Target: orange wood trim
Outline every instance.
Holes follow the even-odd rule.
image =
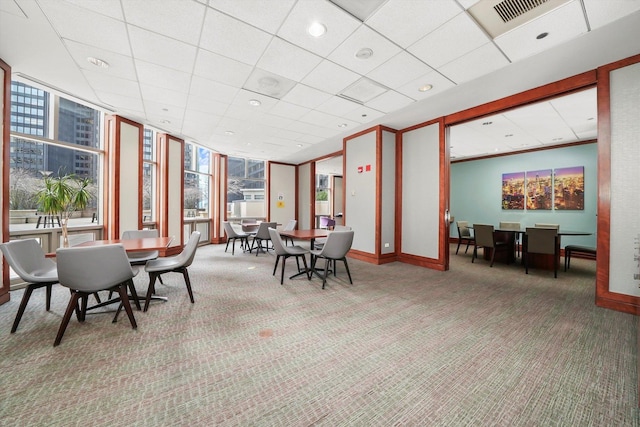
[[[315,187],[316,177],[316,162],[312,162],[310,165],[310,224],[311,229],[315,228],[315,203],[316,191]]]
[[[223,195],[222,196],[224,208],[223,220],[228,221],[226,205],[227,205],[228,191],[228,155],[220,155],[221,159],[221,165],[225,164],[224,165],[224,174],[221,176],[223,188],[222,186]]]
[[[402,243],[402,212],[403,196],[402,198],[403,190],[403,176],[402,172],[403,164],[403,134],[400,132],[396,132],[396,174],[395,181],[396,185],[395,190],[395,219],[396,217],[395,225],[395,239],[394,243],[396,256],[400,252]]]
[[[312,163],[330,158],[335,157],[342,155],[342,151],[337,151],[332,153],[306,161],[299,164],[297,165],[300,166],[304,165],[308,163]]]
[[[445,266],[437,259],[428,258],[404,253],[400,253],[397,257],[398,261],[418,266],[432,269],[440,271],[445,271]]]
[[[281,162],[277,161],[269,161],[270,164],[278,165],[291,166],[296,166],[296,164],[292,163]]]
[[[574,76],[509,96],[455,113],[445,116],[445,125],[451,125],[478,118],[486,115],[491,114],[561,95],[567,94],[568,92],[580,90],[596,84],[597,80],[596,70],[592,70]]]
[[[380,244],[381,246],[382,216],[382,187],[383,183],[382,174],[382,158],[383,152],[382,148],[383,142],[383,131],[378,127],[376,132],[375,147],[375,207],[374,229],[375,231],[374,243],[375,247],[374,251],[377,258],[381,256],[381,252]]]
[[[144,126],[140,125],[139,127],[138,146],[138,230],[143,230],[143,187],[144,189],[143,180],[143,169],[144,161],[143,157],[144,155],[143,151],[144,141]]]
[[[295,191],[294,198],[294,212],[296,221],[299,217],[299,206],[298,202],[299,196],[299,166],[295,166],[295,174],[294,193]],[[297,230],[299,226],[297,222],[296,227]]]
[[[169,210],[168,201],[168,177],[169,173],[168,156],[169,145],[168,142],[168,135],[164,133],[158,133],[159,150],[158,151],[158,171],[159,177],[158,181],[160,185],[159,193],[160,195],[160,208],[158,212],[158,227],[160,235],[166,236],[169,233],[168,228],[168,214]]]
[[[346,181],[347,177],[346,168],[346,142],[347,141],[343,140],[343,162],[342,171],[343,171],[342,175],[343,179],[342,184],[343,188],[342,193],[342,199],[343,214],[342,221],[343,225],[347,225],[346,214]]]
[[[592,144],[598,142],[598,140],[587,140],[583,141],[579,141],[575,142],[556,145],[548,146],[544,146],[540,147],[508,152],[509,153],[501,153],[461,159],[453,159],[450,161],[452,164],[472,161],[479,160],[484,160],[492,158],[508,156],[517,155],[540,151],[551,150],[582,145]]]
[[[439,165],[440,169],[439,174],[440,187],[439,202],[440,207],[439,244],[439,260],[442,264],[445,271],[449,269],[449,258],[450,254],[448,242],[448,238],[450,234],[450,225],[449,221],[445,219],[446,214],[449,210],[450,202],[450,172],[449,149],[447,134],[447,129],[444,123],[444,118],[441,118],[439,128]]]
[[[10,171],[10,121],[11,99],[11,67],[0,58],[0,68],[4,71],[3,82],[3,94],[2,101],[3,107],[2,122],[3,126],[2,139],[2,181],[4,184],[2,190],[2,242],[10,241],[10,214],[9,193]],[[2,282],[0,286],[0,304],[10,301],[10,283],[9,266],[3,257],[2,272]]]
[[[212,173],[211,178],[209,195],[211,218],[211,224],[209,232],[209,239],[212,243],[219,238],[221,221],[220,214],[221,205],[220,204],[220,183],[221,179],[220,175],[221,171],[220,165],[221,159],[220,155],[215,153],[211,153],[211,162],[210,169]]]
[[[180,238],[179,245],[182,247],[185,241],[184,236],[184,170],[184,151],[185,141],[182,139],[168,135],[168,141],[171,141],[179,143],[181,148],[180,151],[180,197],[179,195],[180,205],[179,217],[180,227]],[[167,147],[167,154],[169,151],[169,147]],[[169,165],[167,163],[167,171]],[[168,188],[167,193],[168,195]]]
[[[443,118],[437,118],[424,122],[420,123],[404,129],[398,131],[399,133],[404,134],[404,133],[412,131],[444,121],[443,120]]]
[[[640,55],[635,56],[603,66],[598,69],[598,176],[598,189],[597,250],[598,254],[596,262],[596,305],[603,307],[634,314],[640,314],[640,298],[633,296],[614,293],[609,290],[610,276],[610,258],[611,186],[611,116],[610,93],[610,75],[611,71],[640,62]]]
[[[265,187],[265,193],[266,215],[267,221],[271,220],[270,219],[271,209],[270,189],[271,185],[271,170],[272,162],[267,161],[267,169]]]
[[[348,257],[369,263],[373,264],[378,265],[389,263],[397,261],[397,257],[394,253],[377,256],[374,254],[353,249],[348,252]]]

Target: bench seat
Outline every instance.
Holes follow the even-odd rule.
[[[564,249],[564,256],[565,262],[564,269],[566,272],[569,267],[570,269],[570,259],[573,254],[579,254],[582,258],[596,259],[596,248],[592,247],[583,246],[575,245],[567,245]]]

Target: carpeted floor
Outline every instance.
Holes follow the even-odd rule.
[[[125,315],[112,325],[112,313],[91,314],[83,325],[73,318],[59,347],[52,346],[68,297],[68,290],[57,285],[50,312],[44,312],[44,290],[36,291],[16,334],[8,333],[23,291],[12,292],[12,301],[0,307],[0,425],[12,426],[448,426],[639,426],[636,357],[637,324],[634,316],[594,307],[595,262],[573,259],[571,270],[554,280],[552,272],[533,270],[527,276],[519,265],[496,265],[491,269],[484,260],[471,264],[469,255],[451,255],[451,272],[438,272],[399,263],[377,266],[350,260],[354,284],[349,286],[343,266],[322,291],[320,280],[293,279],[281,284],[272,274],[274,256],[224,253],[224,245],[200,247],[191,271],[196,303],[190,304],[180,275],[165,275],[165,285],[157,285],[157,294],[169,297],[169,302],[153,304],[147,313],[134,311],[139,329],[132,330]],[[146,277],[136,277],[138,292],[146,292]],[[289,259],[287,275],[293,274],[295,262]]]

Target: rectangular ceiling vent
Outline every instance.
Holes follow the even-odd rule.
[[[549,0],[504,0],[493,7],[496,12],[501,17],[502,21],[506,23],[531,10],[547,2]]]
[[[539,17],[573,0],[480,0],[467,11],[483,29],[493,38],[499,37],[498,36],[534,20]]]

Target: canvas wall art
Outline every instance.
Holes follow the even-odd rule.
[[[524,196],[525,174],[524,172],[517,172],[513,173],[502,174],[502,210],[524,210]]]
[[[584,166],[572,167],[555,169],[554,174],[555,199],[554,204],[556,210],[584,210]]]
[[[552,169],[545,169],[547,170],[528,171],[526,174],[526,206],[528,210],[552,210],[553,202]]]

